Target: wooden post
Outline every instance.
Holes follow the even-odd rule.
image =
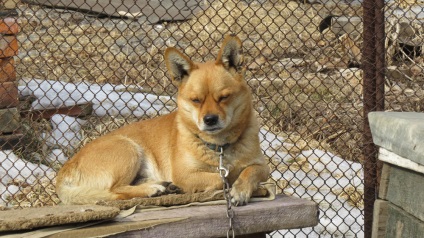
[[[0,149],[4,150],[11,149],[18,144],[22,135],[18,131],[20,118],[18,110],[19,98],[14,58],[18,52],[18,43],[16,35],[19,31],[16,14],[13,14],[16,6],[16,1],[12,0],[2,0],[2,5],[0,11],[0,91]]]

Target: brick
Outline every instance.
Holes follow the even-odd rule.
[[[0,109],[4,108],[8,108],[15,107],[19,104],[18,94],[18,90],[17,85],[13,82],[6,82],[4,83],[0,83]]]
[[[0,59],[0,83],[8,82],[12,82],[16,81],[16,76],[15,63],[13,57],[8,58]]]
[[[5,35],[0,35],[0,58],[12,57],[13,56],[17,55],[18,51],[18,43],[16,38],[17,37],[13,35],[9,36]]]
[[[10,133],[15,131],[20,127],[19,120],[20,119],[18,110],[15,108],[10,108],[8,109],[0,109],[0,134],[3,134]]]
[[[17,22],[17,19],[12,17],[8,17],[3,19],[0,18],[0,34],[13,35],[17,34],[19,31],[19,26]]]

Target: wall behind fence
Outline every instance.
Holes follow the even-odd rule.
[[[3,130],[1,137],[20,134],[18,143],[12,149],[1,143],[0,160],[0,206],[35,206],[54,205],[59,202],[54,192],[55,173],[82,145],[103,134],[131,121],[152,117],[175,110],[176,87],[171,84],[163,63],[163,51],[170,46],[177,47],[197,62],[214,58],[225,35],[234,33],[242,40],[246,78],[254,93],[255,107],[262,125],[261,134],[262,148],[272,170],[269,179],[277,183],[280,192],[314,200],[320,204],[320,225],[314,228],[271,232],[270,237],[364,237],[364,171],[362,165],[368,154],[363,153],[364,146],[372,141],[363,138],[364,128],[364,66],[373,70],[385,80],[385,110],[424,111],[423,73],[421,5],[417,4],[404,5],[393,2],[386,6],[386,21],[365,20],[364,12],[376,10],[372,3],[366,11],[359,2],[341,1],[325,1],[305,2],[268,0],[258,1],[164,1],[160,4],[156,1],[60,1],[28,0],[18,3],[15,9],[20,30],[16,37],[20,50],[15,58],[16,80],[19,96],[20,128],[7,132]],[[376,54],[364,50],[364,36],[374,40],[371,47],[379,48],[378,55],[384,54],[387,64],[379,67],[364,60]],[[375,42],[375,34],[361,34],[367,26],[385,29],[384,45]],[[1,58],[2,75],[9,74],[15,80],[10,70],[13,64],[13,58]],[[11,12],[1,8],[2,18],[13,17]],[[372,97],[383,89],[379,88],[367,88]],[[10,35],[1,32],[2,42]],[[374,81],[378,76],[368,75],[368,80]],[[377,172],[368,179],[376,181]],[[372,160],[370,166],[374,169],[376,165]],[[372,189],[367,196],[375,196]],[[411,12],[419,13],[414,17]]]

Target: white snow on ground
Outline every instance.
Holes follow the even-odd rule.
[[[61,148],[70,148],[73,150],[77,148],[82,138],[80,131],[81,131],[81,126],[83,126],[87,121],[76,118],[59,114],[57,114],[52,117],[50,121],[52,125],[52,131],[48,134],[44,134],[44,136],[48,146],[53,147],[58,144]]]
[[[295,158],[305,158],[309,164],[309,171],[305,172],[301,169],[294,171],[287,170],[283,173],[275,170],[271,175],[275,181],[281,180],[290,181],[288,187],[283,191],[294,196],[312,200],[319,204],[320,212],[320,222],[315,228],[304,228],[300,234],[298,229],[284,230],[272,233],[272,237],[335,237],[363,237],[363,215],[361,209],[346,203],[344,199],[337,196],[334,192],[341,192],[346,186],[351,186],[363,192],[363,170],[361,164],[344,160],[330,153],[319,150],[307,150],[300,152],[297,156],[293,156],[281,151],[284,148],[289,148],[294,146],[292,144],[284,142],[284,138],[277,136],[268,131],[262,129],[260,134],[261,146],[267,156],[268,157],[287,165],[292,164]]]
[[[284,192],[295,196],[313,200],[319,204],[320,210],[320,224],[313,228],[304,228],[300,234],[298,229],[277,231],[272,233],[272,237],[363,237],[363,215],[361,209],[351,206],[334,193],[342,191],[344,187],[351,186],[363,192],[363,172],[361,164],[344,160],[330,153],[316,149],[302,151],[295,155],[287,153],[285,148],[293,147],[291,143],[286,143],[284,138],[278,136],[262,128],[260,134],[261,146],[266,156],[287,166],[297,159],[302,158],[309,164],[307,172],[301,169],[293,170],[288,170],[283,173],[275,170],[271,175],[275,181],[284,180],[290,182]],[[126,86],[108,84],[102,85],[83,83],[74,84],[45,80],[26,80],[20,82],[19,90],[22,96],[34,96],[38,99],[32,103],[32,109],[39,109],[74,105],[89,102],[93,102],[94,115],[127,116],[133,115],[140,117],[149,113],[156,114],[158,110],[171,110],[165,104],[170,98],[143,93],[119,92]],[[51,169],[43,165],[39,165],[26,162],[18,158],[10,151],[0,151],[0,194],[8,195],[16,192],[20,189],[15,185],[10,185],[5,193],[6,185],[14,179],[23,179],[30,183],[34,181],[37,175],[47,176]],[[49,146],[67,147],[77,145],[81,137],[81,127],[86,121],[63,115],[55,115],[51,120],[53,130],[44,135]],[[61,149],[54,149],[46,160],[51,162],[56,161],[63,163],[68,159]]]
[[[48,177],[52,176],[54,170],[42,164],[35,164],[21,159],[16,156],[13,152],[9,150],[0,151],[0,193],[2,199],[0,199],[0,205],[4,205],[2,200],[4,200],[9,196],[18,192],[20,188],[11,182],[24,182],[31,184],[38,178],[47,176]]]
[[[164,103],[171,99],[167,96],[158,96],[151,94],[125,92],[127,86],[123,85],[103,84],[105,85],[91,84],[85,82],[73,83],[67,83],[58,81],[33,79],[19,81],[19,91],[21,96],[34,96],[38,99],[32,103],[32,109],[57,108],[63,106],[70,106],[89,102],[93,103],[94,114],[98,116],[119,116],[117,115],[128,116],[132,115],[140,117],[146,114],[157,114],[157,112],[167,108]]]

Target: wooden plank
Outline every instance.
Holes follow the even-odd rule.
[[[381,238],[385,237],[388,217],[388,206],[389,202],[387,201],[379,199],[375,201],[374,206],[373,219],[372,234],[372,238]]]
[[[424,174],[424,165],[421,164],[413,161],[407,158],[402,157],[395,153],[384,148],[380,147],[379,152],[378,159],[382,161],[393,165],[420,173]]]
[[[424,222],[409,214],[409,213],[393,204],[389,203],[388,208],[388,218],[386,230],[386,237],[407,238],[414,238],[423,237],[424,231]]]
[[[18,51],[18,42],[15,35],[0,35],[0,58],[4,58],[11,57],[17,55]]]
[[[19,31],[19,26],[17,22],[17,18],[12,17],[9,17],[5,18],[0,18],[0,34],[13,35],[18,33]]]
[[[66,231],[50,236],[53,237],[74,237],[105,236],[114,234],[114,237],[218,237],[225,236],[228,228],[228,221],[225,205],[210,205],[206,206],[197,206],[174,208],[162,210],[142,210],[124,218],[115,219],[114,222],[84,228],[76,230]],[[278,195],[275,200],[250,203],[248,205],[239,207],[233,207],[235,212],[234,221],[235,236],[260,233],[276,230],[316,226],[318,222],[318,207],[316,203],[308,200],[291,197],[283,195]],[[163,223],[168,220],[170,222]]]
[[[23,144],[22,140],[24,137],[25,136],[21,133],[13,133],[15,134],[4,135],[0,135],[0,150],[11,150],[22,144]]]
[[[9,58],[0,59],[0,83],[7,82],[12,82],[16,81],[16,76],[15,63],[13,57],[9,57]]]
[[[0,109],[7,108],[15,107],[19,105],[18,89],[17,85],[13,82],[6,82],[4,83],[0,83]]]
[[[390,164],[384,163],[383,166],[381,173],[380,184],[379,189],[378,198],[385,200],[386,200],[387,196],[387,191],[389,182],[390,168]]]
[[[424,204],[423,200],[424,196],[424,174],[419,173],[409,170],[401,168],[393,165],[390,169],[390,173],[389,184],[387,194],[387,200],[395,205],[400,207],[407,212],[416,217],[424,221]]]
[[[9,108],[7,109],[0,109],[0,135],[2,134],[11,133],[19,128],[20,124],[19,123],[19,113],[17,109],[15,108]]]
[[[93,104],[91,103],[87,103],[78,105],[70,106],[66,106],[58,108],[52,108],[36,110],[22,110],[21,112],[21,116],[30,118],[33,120],[45,119],[49,119],[55,115],[56,114],[62,114],[75,117],[87,116],[92,114]]]

